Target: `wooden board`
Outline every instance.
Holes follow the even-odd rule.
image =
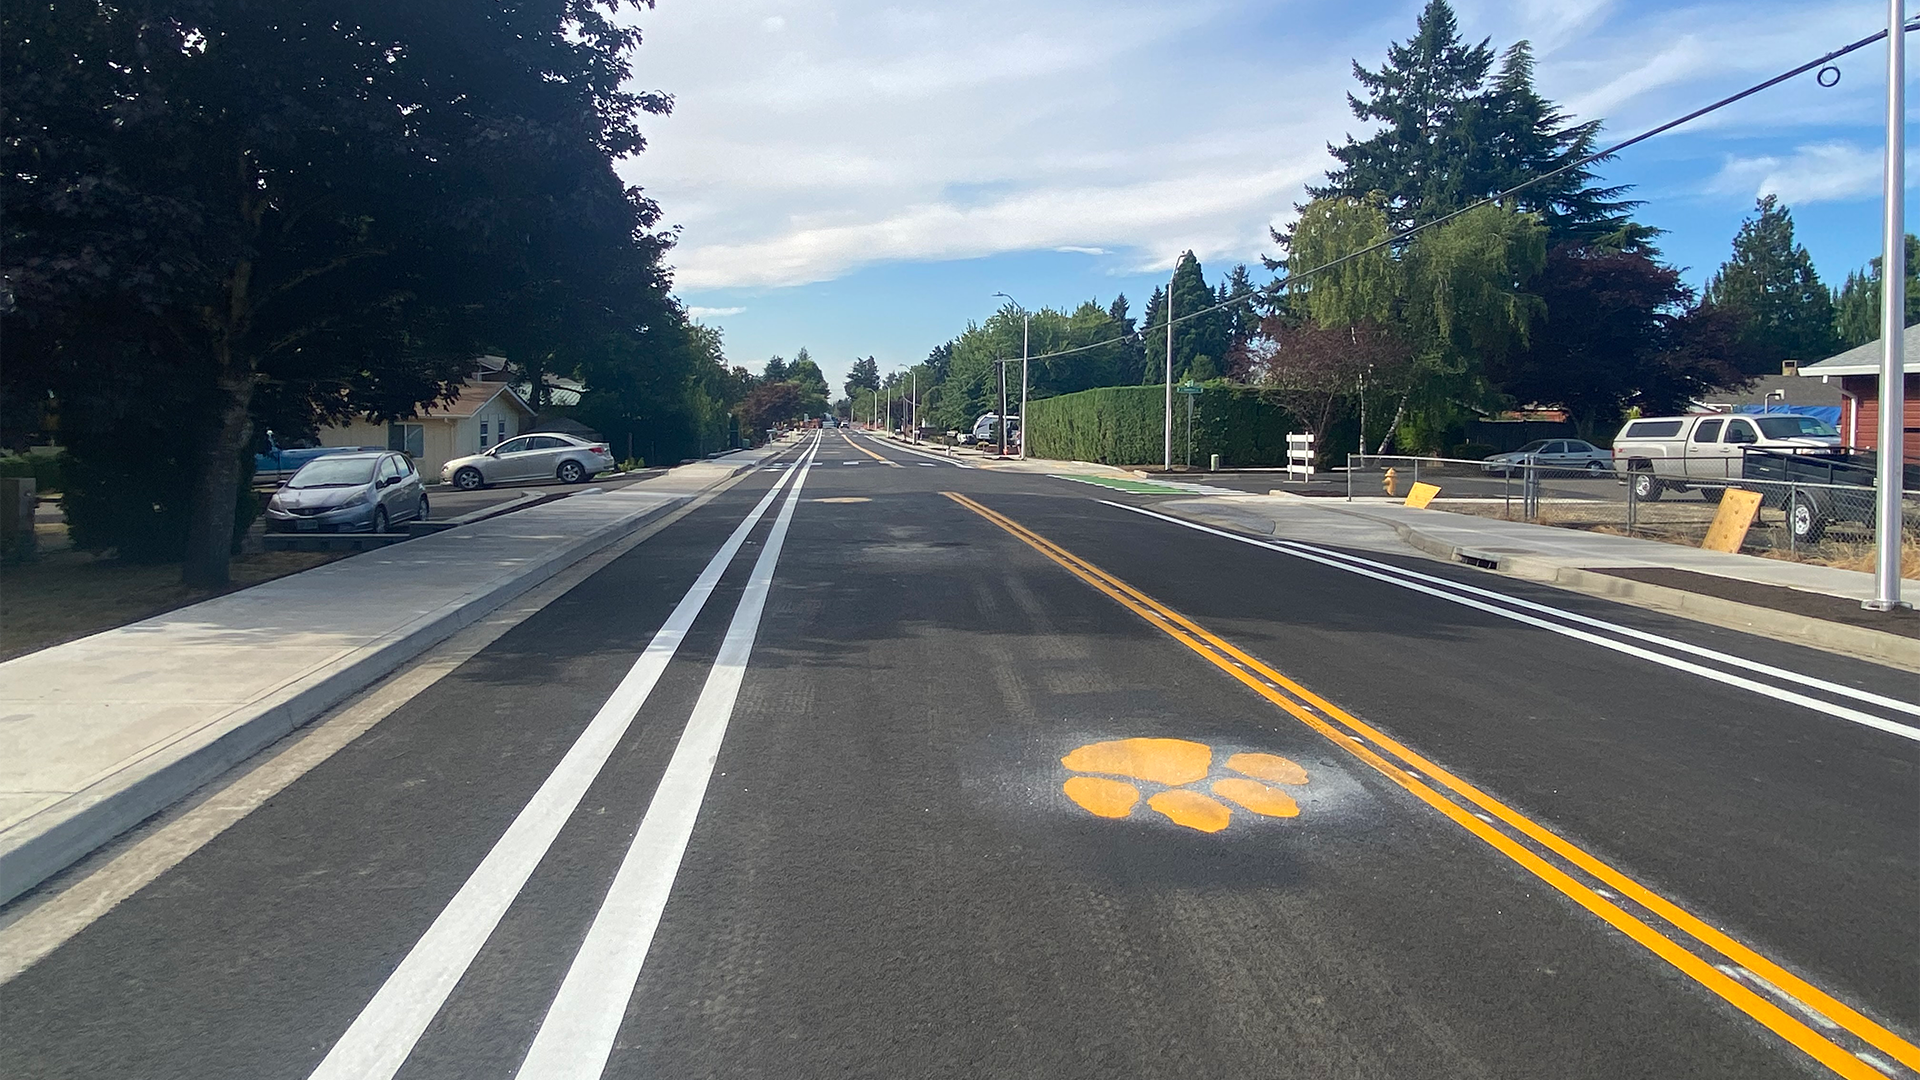
[[[1412,508],[1426,508],[1431,501],[1439,494],[1440,490],[1438,486],[1422,482],[1417,482],[1412,485],[1403,505]]]
[[[1704,549],[1732,553],[1739,551],[1758,511],[1762,498],[1759,492],[1728,488],[1724,491],[1718,510],[1701,545]]]

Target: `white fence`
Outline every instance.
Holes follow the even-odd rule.
[[[1288,479],[1312,480],[1313,476],[1314,446],[1315,436],[1311,433],[1291,433],[1287,436],[1288,448],[1288,458],[1287,473]]]

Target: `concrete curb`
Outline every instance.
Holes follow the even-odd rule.
[[[341,660],[247,702],[218,719],[109,772],[73,794],[19,822],[0,835],[0,905],[9,902],[128,829],[184,797],[227,770],[552,576],[759,464],[756,460],[743,462],[697,491],[668,497],[666,501],[605,524],[529,564],[484,592],[464,595],[360,647]]]
[[[1451,544],[1404,523],[1372,519],[1391,526],[1408,545],[1439,558],[1564,589],[1681,616],[1720,627],[1755,634],[1920,673],[1920,642],[1902,636],[1689,591],[1594,572],[1533,557]]]

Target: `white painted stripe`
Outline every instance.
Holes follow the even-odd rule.
[[[311,1075],[311,1080],[391,1080],[558,834],[632,722],[740,547],[794,472],[784,472],[720,548],[600,710],[492,849]]]
[[[788,494],[754,569],[690,718],[618,872],[516,1076],[518,1080],[597,1080],[605,1067],[693,831],[746,672],[782,547],[808,472],[804,467]]]
[[[1669,667],[1911,740],[1920,741],[1919,728],[1714,669],[1601,636],[1391,574],[1340,561],[1304,545],[1263,541],[1117,502],[1097,501],[1187,528],[1304,559],[1433,596]],[[1573,614],[1550,608],[1542,608],[1564,617]],[[1775,675],[1781,669],[1761,668]],[[1823,690],[1837,684],[1821,683]]]
[[[894,449],[928,458],[936,465],[943,464],[948,464],[958,468],[966,469],[975,467],[960,460],[915,447],[886,442],[881,444]],[[875,437],[867,436],[870,440]]]
[[[1674,650],[1885,708],[1920,716],[1920,703],[1904,701],[1727,653],[1501,593],[1340,552],[1282,540],[1283,545],[1300,547],[1318,554],[1453,589],[1598,628]]]

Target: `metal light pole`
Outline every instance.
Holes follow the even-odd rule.
[[[1878,502],[1874,597],[1863,604],[1866,609],[1885,611],[1901,607],[1901,540],[1903,532],[1904,382],[1904,134],[1904,0],[1889,0],[1888,62],[1881,327],[1883,345],[1878,418]]]
[[[1171,275],[1166,296],[1167,333],[1164,423],[1164,470],[1171,472],[1171,456],[1173,425],[1172,412],[1173,388],[1173,283],[1174,279]],[[1175,270],[1176,276],[1178,263],[1176,259]]]
[[[917,366],[910,370],[912,397],[909,422],[911,439],[916,445],[919,441],[918,433],[919,429],[918,418],[919,401],[917,391]]]
[[[1022,434],[1020,442],[1019,461],[1027,458],[1025,443],[1025,415],[1028,407],[1030,320],[1030,313],[1014,298],[1002,291],[995,296],[1006,298],[1021,310],[1023,318],[1023,348],[1022,359],[1021,408]],[[1003,409],[1003,428],[1004,426],[1004,407]]]

